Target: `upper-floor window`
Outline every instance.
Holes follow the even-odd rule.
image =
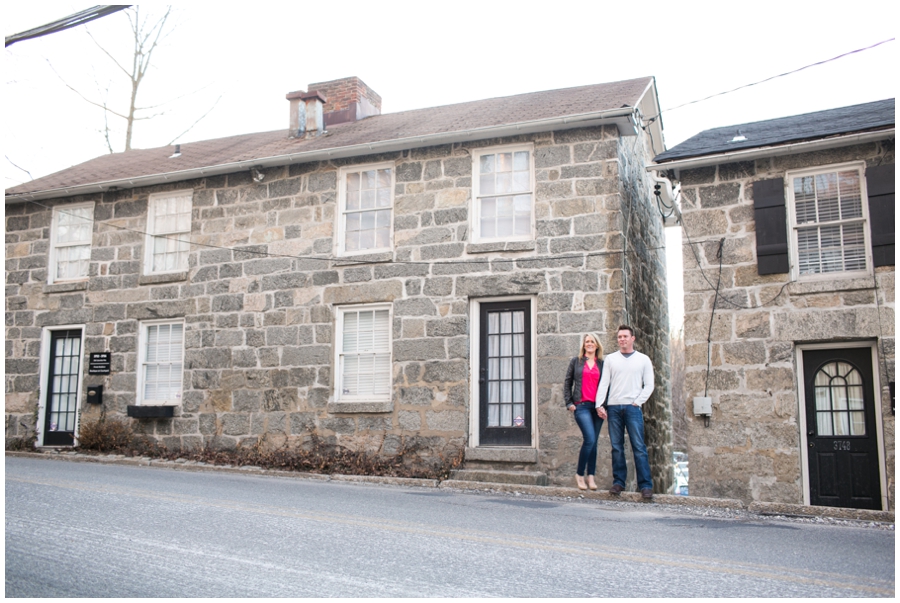
[[[87,278],[91,251],[93,227],[94,203],[54,207],[52,218],[49,278],[50,283],[83,279]]]
[[[146,274],[186,271],[188,267],[188,257],[190,249],[191,216],[192,212],[192,190],[151,195],[148,205],[147,249],[145,270]]]
[[[340,170],[337,252],[342,255],[388,251],[392,248],[392,215],[394,180],[394,167],[392,163],[374,165],[346,167]]]
[[[788,208],[791,226],[792,272],[795,279],[837,273],[867,273],[871,264],[868,241],[869,231],[867,226],[868,210],[863,173],[864,165],[860,163],[792,173],[787,174]]]
[[[139,375],[138,400],[140,404],[155,405],[176,405],[181,403],[182,396],[184,325],[181,321],[141,323],[139,350]]]
[[[534,237],[534,198],[533,149],[530,144],[510,147],[483,149],[473,153],[473,186],[474,208],[472,224],[473,242],[529,240]]]
[[[391,397],[392,369],[391,364],[391,309],[389,305],[376,305],[372,306],[338,307],[336,330],[336,383],[335,401],[389,401]]]

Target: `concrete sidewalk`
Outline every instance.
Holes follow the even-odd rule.
[[[617,496],[609,494],[606,490],[582,491],[573,487],[545,486],[451,480],[442,480],[360,475],[320,474],[267,469],[251,466],[214,465],[181,459],[172,461],[146,457],[127,457],[123,455],[86,454],[74,451],[54,451],[44,452],[29,452],[5,451],[6,457],[36,458],[40,459],[156,467],[198,472],[210,471],[322,480],[464,490],[501,492],[564,498],[580,498],[586,500],[613,501],[698,507],[709,507],[747,511],[754,514],[811,517],[825,517],[883,523],[894,523],[894,512],[767,502],[753,502],[748,505],[739,500],[659,494],[655,494],[652,503],[644,503],[639,492],[624,492]]]

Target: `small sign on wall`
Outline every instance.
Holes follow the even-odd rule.
[[[89,360],[89,369],[88,373],[91,375],[108,375],[111,371],[111,352],[100,352],[98,353],[90,353]]]

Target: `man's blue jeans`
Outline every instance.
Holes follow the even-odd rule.
[[[633,452],[638,489],[652,488],[652,480],[647,451],[644,439],[644,429],[642,407],[631,405],[607,405],[608,423],[612,452],[613,483],[624,487],[626,482],[627,470],[624,442],[625,430],[627,430]]]
[[[578,460],[577,475],[584,476],[587,469],[587,475],[595,475],[596,471],[597,449],[597,444],[603,420],[597,416],[595,405],[591,403],[584,403],[576,406],[574,413],[576,422],[581,430],[583,437],[583,441]]]

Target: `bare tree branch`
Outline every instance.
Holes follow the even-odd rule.
[[[82,98],[86,102],[90,104],[103,109],[114,115],[123,119],[127,119],[127,116],[121,114],[108,108],[104,103],[100,103],[92,100],[87,97],[63,79],[55,69],[48,59],[45,59],[48,64],[63,84]]]
[[[110,114],[125,121],[124,150],[129,151],[132,147],[135,122],[151,120],[166,114],[170,109],[156,110],[168,104],[197,92],[190,92],[158,104],[140,107],[137,102],[139,92],[144,79],[153,64],[154,52],[177,26],[170,23],[169,19],[173,12],[172,6],[167,6],[164,13],[158,18],[152,18],[143,13],[140,5],[134,5],[124,11],[129,24],[133,43],[130,69],[118,59],[87,30],[88,35],[101,52],[127,77],[131,87],[127,111],[119,112],[110,108],[108,85],[104,96],[100,91],[98,83],[98,92],[103,98],[102,103],[90,98],[68,83],[54,70],[56,74],[65,86],[77,94],[86,102],[104,110],[104,127],[101,131],[110,152],[114,152],[112,141],[112,131],[108,119]],[[212,112],[222,98],[221,94],[209,109],[173,140],[178,140]]]

